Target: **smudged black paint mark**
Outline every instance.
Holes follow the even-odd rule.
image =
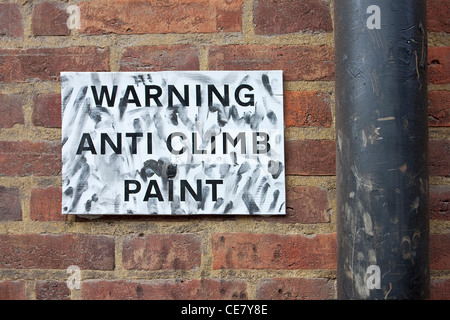
[[[230,173],[230,169],[231,165],[227,164],[221,164],[219,168],[219,172],[221,180],[222,179],[224,178]]]
[[[249,213],[250,214],[252,214],[260,212],[260,210],[258,206],[256,204],[252,195],[248,192],[244,192],[242,196],[242,200],[243,200],[246,206]]]
[[[223,213],[226,214],[232,211],[234,206],[232,201],[229,201],[226,205]]]
[[[89,109],[89,115],[92,120],[97,124],[103,120],[103,115],[107,115],[109,117],[111,116],[109,110],[104,107],[96,107]]]
[[[202,190],[202,197],[201,201],[198,202],[198,209],[201,210],[205,210],[205,204],[209,195],[210,191],[210,188],[208,186],[204,186]]]
[[[269,78],[267,74],[263,74],[262,77],[262,82],[265,88],[271,96],[273,96],[273,92],[271,87]]]
[[[90,174],[90,169],[89,165],[85,162],[84,163],[81,167],[81,171],[75,190],[72,204],[72,208],[76,208],[80,199],[82,195],[88,188],[88,181]]]
[[[271,174],[274,179],[277,179],[280,175],[282,172],[284,167],[282,163],[280,161],[276,161],[270,160],[268,164],[268,170]]]
[[[274,126],[277,122],[277,117],[275,113],[271,110],[270,109],[267,113],[267,117]]]
[[[119,117],[121,121],[123,118],[123,116],[126,111],[127,107],[127,103],[125,99],[123,98],[121,98],[119,104],[119,112],[120,110]]]
[[[167,167],[167,177],[170,178],[174,178],[176,176],[177,172],[177,165],[175,164],[170,163]]]
[[[215,211],[220,208],[220,206],[224,203],[224,199],[221,197],[219,197],[213,207],[214,212]]]
[[[270,184],[266,182],[262,188],[261,193],[261,200],[260,204],[262,205],[265,201],[268,190],[270,188]]]
[[[217,112],[217,121],[220,127],[222,127],[226,125],[228,123],[229,119],[229,112],[227,116],[227,112],[225,111],[225,107],[219,104],[214,104],[210,106],[209,107],[209,112],[213,113]]]
[[[275,190],[273,193],[273,200],[271,204],[270,203],[269,211],[273,211],[274,210],[280,194],[280,191],[279,190]]]

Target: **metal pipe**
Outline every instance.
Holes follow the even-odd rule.
[[[429,297],[429,224],[428,163],[427,63],[426,0],[404,1],[378,0],[335,0],[334,7],[336,82],[337,213],[337,232],[338,244],[337,287],[338,299],[425,299]]]

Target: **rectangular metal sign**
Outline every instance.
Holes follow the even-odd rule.
[[[284,132],[282,71],[169,71],[144,73],[124,72],[61,72],[62,122],[62,213],[67,214],[245,214],[285,214]]]

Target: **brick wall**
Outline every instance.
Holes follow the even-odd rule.
[[[11,0],[0,3],[0,299],[336,299],[336,214],[333,27],[332,14],[333,0],[197,0],[39,1]],[[61,117],[59,71],[112,71],[223,70],[256,69],[283,69],[284,75],[286,131],[287,217],[120,217],[106,216],[96,219],[61,215]],[[449,0],[428,0],[429,24],[429,79],[431,270],[433,299],[450,299],[450,26],[448,12]],[[74,265],[81,269],[81,287],[69,289],[67,268]],[[75,18],[66,8],[77,4],[81,14],[79,29],[73,19],[68,29],[67,20]]]

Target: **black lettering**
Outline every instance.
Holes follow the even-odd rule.
[[[237,144],[240,140],[241,144],[241,154],[245,154],[246,152],[246,145],[245,132],[240,132],[234,140],[231,135],[227,132],[223,132],[223,154],[227,154],[227,141],[233,144],[233,147],[236,147]]]
[[[224,95],[222,96],[219,92],[215,86],[216,85],[209,84],[208,87],[208,106],[213,106],[213,94],[217,97],[223,106],[229,106],[229,85],[224,85]]]
[[[201,98],[201,87],[200,85],[196,85],[196,106],[199,107],[201,106],[202,99]]]
[[[185,189],[186,190],[187,189],[193,198],[197,201],[201,201],[202,197],[202,185],[201,180],[197,180],[197,192],[195,192],[191,186],[187,181],[188,180],[181,180],[180,183],[180,187],[181,191],[180,195],[181,201],[185,201],[186,195]]]
[[[134,86],[132,85],[128,85],[125,92],[123,99],[123,104],[134,103],[137,107],[141,107],[141,104],[138,97]],[[129,98],[130,93],[131,93],[133,97],[131,101]]]
[[[173,96],[174,94],[182,105],[183,106],[188,106],[189,104],[189,85],[184,85],[184,96],[183,98],[177,89],[174,85],[168,85],[168,103],[169,107],[173,107]]]
[[[186,151],[186,147],[184,146],[179,150],[174,150],[172,146],[172,139],[174,136],[178,136],[181,137],[182,140],[186,140],[187,139],[185,135],[183,133],[179,132],[174,132],[168,136],[166,143],[168,150],[173,154],[177,155],[182,154]]]
[[[136,180],[125,180],[124,200],[125,201],[129,201],[129,195],[138,193],[141,189],[141,184]],[[135,188],[131,190],[129,186],[133,184],[135,187]]]
[[[150,197],[151,198],[158,198],[158,201],[164,201],[163,198],[163,197],[157,182],[156,180],[150,180],[146,193],[144,197],[144,201],[148,201]],[[151,193],[151,192],[153,188],[155,189],[155,193]]]
[[[244,84],[237,86],[235,93],[235,99],[238,104],[242,106],[254,106],[254,95],[252,94],[244,94],[244,97],[248,99],[247,101],[243,102],[240,97],[240,93],[242,89],[246,89],[250,91],[253,91],[253,87],[249,85],[245,84]]]
[[[270,144],[268,143],[269,139],[269,135],[267,133],[263,132],[254,132],[253,135],[253,154],[264,154],[269,152],[270,150]],[[263,141],[258,141],[257,137],[263,137]],[[259,148],[259,146],[261,146],[264,148]]]
[[[223,180],[206,180],[206,184],[211,184],[212,186],[212,201],[217,201],[217,185],[219,184],[223,184]]]
[[[153,99],[159,108],[163,106],[159,99],[159,98],[162,94],[162,88],[156,85],[146,85],[145,88],[145,105],[146,107],[150,107],[150,100]],[[151,94],[151,90],[156,90],[156,93]]]
[[[134,133],[126,133],[126,137],[131,137],[132,139],[131,147],[130,150],[132,154],[137,154],[137,138],[139,137],[143,137],[143,133],[136,132]]]
[[[101,139],[101,154],[105,154],[105,142],[107,142],[114,152],[116,154],[122,154],[121,133],[117,133],[117,142],[116,146],[107,133],[101,133],[100,137]]]
[[[103,99],[106,98],[106,100],[108,107],[113,107],[115,103],[115,101],[117,90],[117,85],[113,86],[112,94],[110,96],[107,86],[103,85],[100,90],[100,97],[98,97],[98,95],[97,90],[95,86],[91,86],[91,88],[95,104],[99,107],[103,105]]]
[[[92,154],[97,154],[91,137],[89,133],[83,133],[80,143],[77,150],[76,154],[80,154],[84,151],[91,151]],[[87,142],[88,146],[85,146],[85,142]]]
[[[197,133],[193,132],[192,135],[192,153],[195,154],[205,154],[206,152],[206,150],[198,150],[197,137]]]
[[[153,133],[149,132],[147,134],[147,152],[148,154],[152,154],[152,134]]]

